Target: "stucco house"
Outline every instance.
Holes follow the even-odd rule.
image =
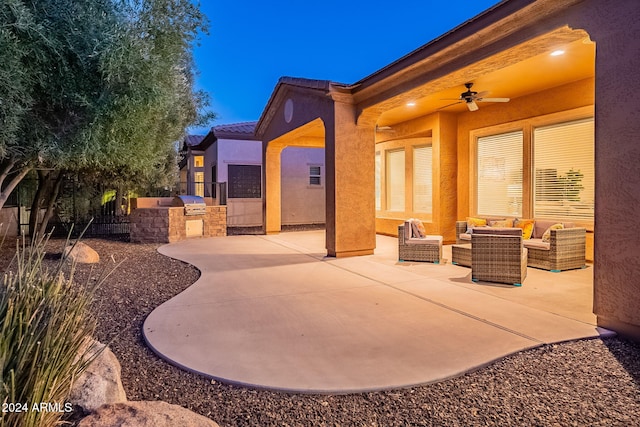
[[[283,153],[291,147],[325,148],[326,254],[335,257],[371,254],[375,249],[375,233],[395,234],[399,222],[409,217],[422,218],[429,234],[441,234],[448,243],[454,242],[455,222],[475,214],[570,220],[588,228],[588,258],[594,261],[594,309],[599,325],[640,338],[640,249],[633,234],[640,209],[640,108],[638,71],[640,64],[640,4],[635,0],[506,0],[354,84],[285,77],[279,80],[257,124],[255,134],[263,143],[265,232],[278,233],[283,225]]]
[[[190,135],[185,138],[182,147],[183,158],[180,165],[181,183],[181,193],[211,198],[213,204],[227,204],[227,227],[251,227],[262,228],[263,220],[263,201],[262,142],[254,137],[255,121],[214,126],[206,136]],[[282,187],[283,197],[282,211],[283,225],[308,225],[325,224],[324,176],[324,150],[292,147],[283,153],[282,162],[283,183]]]

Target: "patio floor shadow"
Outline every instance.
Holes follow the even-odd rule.
[[[450,247],[444,247],[445,262],[440,264],[397,262],[397,239],[378,235],[375,255],[339,259],[324,257],[324,231],[308,231],[266,236],[232,236],[221,238],[193,239],[163,246],[159,252],[192,264],[202,271],[197,282],[180,294],[156,308],[144,322],[144,336],[149,346],[162,357],[180,367],[225,382],[284,391],[316,393],[347,393],[406,387],[438,381],[478,368],[509,354],[548,343],[599,336],[610,333],[595,326],[595,317],[591,312],[593,268],[558,273],[530,269],[521,288],[471,281],[470,269],[450,264]]]

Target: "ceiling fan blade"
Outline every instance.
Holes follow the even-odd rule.
[[[481,102],[509,102],[510,100],[510,98],[479,98],[475,100]]]
[[[439,110],[450,107],[451,106],[456,105],[462,102],[463,101],[460,101],[456,102],[446,105],[442,107],[440,107],[436,110]]]
[[[473,101],[466,102],[467,106],[470,112],[471,111],[476,111],[479,109],[476,103],[472,100]]]
[[[472,96],[474,100],[482,98],[490,93],[489,91],[481,91],[483,92],[479,92]]]

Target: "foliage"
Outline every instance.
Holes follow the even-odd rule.
[[[558,177],[558,181],[563,194],[563,199],[571,201],[580,201],[580,192],[585,188],[581,183],[584,177],[584,175],[580,170],[576,171],[571,169],[564,175]]]
[[[70,389],[71,381],[85,368],[86,363],[76,358],[85,339],[92,334],[95,328],[95,320],[89,314],[88,307],[94,294],[95,286],[73,283],[73,266],[66,279],[63,270],[68,261],[63,257],[57,268],[49,271],[43,266],[45,239],[27,246],[19,243],[10,273],[5,273],[3,283],[0,289],[0,366],[2,370],[0,381],[0,402],[27,406],[14,406],[0,416],[0,427],[10,427],[53,426],[63,414],[55,411],[35,411],[33,405],[43,403],[59,404],[61,409]]]
[[[206,19],[190,0],[43,0],[36,2],[21,0],[7,0],[0,5],[0,50],[4,53],[0,65],[0,161],[0,208],[16,181],[34,167],[56,170],[55,174],[41,174],[41,186],[63,173],[73,172],[90,175],[99,174],[100,180],[110,182],[113,188],[147,187],[150,182],[159,180],[158,171],[176,174],[174,142],[179,140],[188,126],[212,116],[199,114],[206,107],[207,95],[194,89],[195,68],[191,50],[198,34],[206,29]],[[44,207],[51,204],[36,200],[35,206]],[[11,185],[2,185],[11,176]]]

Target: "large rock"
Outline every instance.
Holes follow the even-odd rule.
[[[99,254],[89,246],[82,242],[79,242],[74,245],[76,246],[71,245],[66,247],[64,250],[64,256],[68,257],[69,260],[74,261],[78,263],[85,263],[89,264],[94,263],[98,263],[100,259]]]
[[[132,401],[125,403],[119,403],[103,406],[94,413],[82,419],[78,427],[178,427],[220,427],[217,423],[205,417],[188,410],[180,406],[172,405],[162,401]]]
[[[121,365],[111,350],[103,344],[91,339],[87,339],[81,348],[77,359],[84,354],[84,360],[89,360],[99,352],[100,352],[81,375],[74,381],[68,401],[79,406],[88,412],[97,410],[101,405],[122,402],[126,402],[126,394],[121,381]]]

